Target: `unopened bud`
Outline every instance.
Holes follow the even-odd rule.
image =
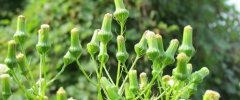
[[[136,44],[135,44],[134,48],[137,55],[139,57],[143,56],[146,52],[147,48],[147,43],[146,39],[145,35],[146,37],[146,32],[144,32],[144,34],[142,36],[140,41]]]
[[[68,65],[75,61],[75,57],[71,55],[72,54],[68,51],[64,56],[63,59],[64,65]]]
[[[130,83],[125,83],[125,96],[126,100],[133,100],[134,96],[134,95],[130,89],[129,84]]]
[[[182,43],[178,50],[180,53],[183,52],[188,56],[191,57],[195,54],[195,50],[192,43],[192,28],[189,24],[188,26],[184,27],[183,38]]]
[[[1,89],[3,90],[1,90],[3,97],[3,98],[7,100],[11,95],[12,94],[11,89],[10,80],[10,76],[7,74],[2,74],[1,76],[0,74],[1,85]]]
[[[211,90],[207,90],[203,96],[203,100],[219,100],[220,98],[220,94],[218,92]]]
[[[45,24],[43,24],[42,26],[41,24],[41,29],[37,32],[39,32],[38,38],[38,42],[36,46],[37,50],[40,54],[44,54],[48,52],[50,48],[50,42],[48,36],[49,38],[49,25]]]
[[[157,42],[158,44],[158,48],[160,53],[160,57],[163,57],[164,55],[164,50],[162,36],[160,34],[156,34]]]
[[[8,43],[8,49],[7,56],[4,61],[7,66],[11,69],[15,67],[17,67],[16,51],[16,42],[14,40],[10,40]]]
[[[67,100],[67,96],[66,91],[62,88],[64,87],[60,87],[57,92],[56,98],[58,99],[56,100]]]
[[[163,60],[163,64],[165,65],[169,65],[174,63],[175,61],[174,56],[179,44],[178,40],[176,39],[172,39],[174,40],[171,40],[170,44],[165,53],[165,56]]]
[[[209,73],[209,72],[208,68],[204,67],[199,70],[195,72],[191,75],[190,83],[200,84],[203,80]]]
[[[174,85],[174,81],[172,77],[168,75],[165,75],[162,77],[163,83],[165,86],[173,86]]]
[[[19,54],[18,54],[16,58],[17,58],[17,61],[19,66],[21,70],[21,74],[26,75],[30,72],[29,71],[27,68],[29,66],[25,55],[21,53]]]
[[[148,78],[146,73],[144,72],[143,71],[140,75],[140,90],[142,90],[147,86],[148,82]]]
[[[123,36],[119,35],[117,38],[117,42],[118,50],[116,54],[116,57],[119,62],[124,63],[125,63],[129,56],[129,55],[126,50],[125,44],[125,40]]]
[[[103,43],[100,43],[100,51],[98,55],[98,58],[99,62],[104,63],[106,63],[108,61],[109,57],[107,53],[107,46],[106,48],[107,45]]]
[[[27,37],[27,35],[25,29],[25,17],[23,15],[19,15],[21,16],[18,16],[17,23],[17,29],[14,35],[14,40],[20,44],[23,44],[25,41]]]
[[[114,17],[117,21],[121,23],[125,23],[129,15],[129,11],[126,9],[125,8],[123,1],[124,0],[114,0],[114,1],[116,8],[115,12],[114,13]]]
[[[98,32],[98,37],[99,41],[104,42],[102,43],[106,44],[111,40],[113,36],[111,30],[112,16],[112,14],[108,13],[104,15],[104,17],[101,30]]]
[[[146,51],[147,56],[150,60],[154,60],[159,57],[160,53],[158,46],[158,41],[156,37],[154,32],[147,30],[146,33],[146,38],[148,46],[147,53]]]
[[[0,64],[0,75],[3,74],[9,73],[8,72],[10,69],[4,64]]]
[[[138,85],[137,72],[136,70],[130,70],[128,73],[129,77],[129,81],[130,87],[129,87],[132,92],[136,94],[138,90],[139,86]]]
[[[97,35],[100,30],[101,29],[96,29],[94,32],[94,33],[91,40],[87,45],[87,50],[90,55],[93,55],[99,51],[99,41],[97,39]]]
[[[188,58],[186,54],[184,53],[180,53],[179,55],[178,53],[177,60],[177,66],[176,67],[173,71],[173,75],[176,79],[180,80],[184,80],[187,79],[188,75],[189,76],[187,68],[187,60]]]
[[[110,100],[122,100],[122,97],[118,94],[118,90],[117,87],[112,85],[113,86],[107,86],[106,89],[108,96]]]
[[[78,59],[82,52],[82,47],[80,43],[79,34],[80,32],[78,28],[73,28],[71,31],[71,45],[69,49],[69,52],[72,53],[70,54],[76,58],[74,59]]]

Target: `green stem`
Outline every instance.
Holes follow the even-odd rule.
[[[119,22],[121,30],[120,33],[121,31],[121,35],[125,34],[124,33],[124,24],[126,23],[121,23]]]
[[[118,87],[120,76],[120,70],[121,64],[122,63],[118,62],[117,74],[116,81],[116,87]]]
[[[104,63],[103,67],[106,74],[108,78],[113,85],[115,85],[115,84],[110,75],[108,72],[108,69],[107,71],[106,67]]]
[[[47,87],[49,85],[57,79],[64,71],[67,65],[64,64],[62,68],[57,74],[55,77],[50,80],[47,84]]]
[[[76,60],[77,64],[79,68],[83,74],[87,79],[87,80],[93,84],[93,85],[97,86],[97,85],[87,74],[83,68],[78,60]]]
[[[120,94],[124,93],[123,92],[123,88],[128,78],[128,74],[127,74],[123,81],[123,82],[118,92]],[[138,59],[141,57],[137,56],[132,64],[132,65],[129,70],[132,70],[136,64],[138,60]]]
[[[44,66],[45,64],[45,56],[46,58],[45,54],[41,54],[40,57],[40,69],[39,73],[40,75],[39,76],[40,80],[39,78],[40,84],[39,83],[40,88],[39,86],[39,90],[40,100],[41,98],[42,100],[45,95],[46,83],[46,71]],[[43,77],[44,79],[42,83],[42,75],[43,73]]]

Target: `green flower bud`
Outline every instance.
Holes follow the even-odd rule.
[[[107,46],[106,48],[107,45],[103,43],[100,43],[100,51],[98,57],[99,62],[104,63],[106,63],[108,61],[109,57],[107,53]]]
[[[117,21],[121,23],[125,23],[129,15],[129,11],[126,9],[125,8],[123,1],[124,0],[114,0],[114,1],[116,8],[116,9],[113,15],[114,15],[114,17]]]
[[[220,98],[220,94],[218,92],[211,90],[207,90],[203,96],[203,100],[219,100]]]
[[[4,74],[0,75],[1,84],[2,86],[1,85],[2,89],[1,87],[2,90],[1,91],[4,99],[5,98],[7,100],[11,95],[12,94],[11,89],[10,80],[10,76],[7,74]]]
[[[106,90],[108,94],[109,99],[112,100],[122,100],[122,97],[118,94],[118,90],[116,86],[108,86],[107,85]]]
[[[135,44],[134,48],[137,55],[139,57],[143,56],[146,52],[147,48],[147,43],[146,39],[145,35],[146,37],[146,32],[144,32],[144,34],[142,36],[141,40],[136,44]]]
[[[106,91],[108,94],[108,98],[109,96],[110,100],[121,100],[121,96],[118,94],[118,90],[117,87],[110,83],[110,82],[106,77],[102,77],[100,80],[100,82],[102,86]]]
[[[181,92],[178,94],[182,94],[180,96],[181,99],[189,99],[193,93],[194,94],[197,90],[197,85],[195,84],[191,84],[193,83],[186,85],[188,86],[183,87],[182,91],[178,91]]]
[[[176,39],[172,39],[174,40],[171,40],[170,44],[165,53],[165,56],[163,60],[163,64],[165,65],[169,65],[174,63],[175,61],[174,56],[179,44],[178,40]]]
[[[98,40],[104,43],[105,44],[106,44],[111,40],[113,36],[111,30],[112,16],[112,14],[108,13],[106,14],[105,15],[103,21],[101,30],[98,32]]]
[[[158,41],[156,37],[154,32],[147,30],[146,33],[146,38],[148,46],[147,53],[146,51],[147,56],[150,60],[154,60],[159,57],[160,53],[158,46]]]
[[[17,67],[16,51],[16,42],[14,40],[10,40],[8,43],[8,48],[7,57],[5,59],[5,61],[4,61],[7,66],[11,69],[15,67]]]
[[[77,28],[73,28],[71,31],[71,45],[69,49],[69,52],[72,53],[70,54],[76,58],[74,59],[78,59],[82,52],[82,47],[80,43],[79,34],[79,29]]]
[[[102,77],[100,80],[100,82],[103,88],[106,88],[108,86],[112,86],[112,85],[109,80],[105,77]]]
[[[71,55],[72,54],[68,51],[64,56],[63,59],[64,65],[68,65],[75,61],[75,57]]]
[[[205,76],[206,77],[209,73],[209,72],[208,68],[204,67],[199,70],[195,72],[191,75],[190,83],[200,84],[203,80]]]
[[[21,53],[19,54],[18,54],[16,58],[17,58],[17,61],[19,66],[21,70],[21,74],[26,75],[30,72],[29,71],[27,68],[29,66],[25,55]]]
[[[90,43],[87,44],[87,50],[90,55],[93,55],[99,51],[99,41],[97,39],[97,35],[100,30],[101,29],[96,29],[98,30],[95,30],[91,40]]]
[[[157,41],[158,45],[159,53],[160,51],[160,57],[163,57],[164,55],[164,49],[163,45],[162,36],[158,34],[156,34]]]
[[[125,40],[123,36],[119,35],[117,38],[117,42],[118,50],[116,54],[116,57],[119,62],[124,63],[125,63],[129,56],[129,55],[126,50],[125,44]]]
[[[185,27],[184,30],[182,43],[178,50],[180,52],[178,53],[184,52],[187,56],[191,57],[195,54],[195,50],[192,43],[192,27],[189,25]]]
[[[138,86],[137,72],[136,70],[130,70],[128,73],[129,77],[129,81],[130,87],[129,87],[131,91],[135,94],[137,93],[139,87]]]
[[[0,75],[3,74],[9,73],[8,72],[10,69],[4,64],[0,64]]]
[[[126,100],[133,100],[134,96],[135,95],[131,92],[133,91],[130,91],[129,83],[125,83],[125,96]]]
[[[67,96],[66,91],[62,88],[64,87],[60,87],[57,92],[56,97],[57,99],[55,100],[67,100]]]
[[[174,81],[172,77],[168,75],[165,75],[162,77],[163,83],[165,86],[173,86],[174,85]]]
[[[50,43],[48,39],[49,35],[49,25],[45,24],[43,24],[42,26],[41,24],[41,29],[39,30],[38,41],[38,42],[36,46],[37,50],[40,54],[44,54],[48,52],[50,48]]]
[[[179,55],[178,53],[177,60],[177,66],[176,67],[173,71],[173,75],[176,79],[180,80],[184,80],[187,79],[188,75],[189,76],[187,68],[187,60],[188,58],[186,54],[184,53],[180,53]]]
[[[146,73],[144,72],[143,71],[140,75],[140,90],[142,90],[147,86],[148,82],[148,78]]]
[[[18,16],[17,23],[17,29],[14,35],[14,40],[19,43],[22,44],[24,43],[26,38],[27,38],[27,35],[25,31],[25,17],[23,15],[19,15],[21,16]]]

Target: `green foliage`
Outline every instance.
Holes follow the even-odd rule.
[[[161,33],[164,39],[164,48],[171,38],[178,38],[183,35],[177,33],[182,32],[183,26],[190,24],[194,29],[194,40],[193,42],[196,47],[197,52],[193,58],[193,66],[200,66],[205,65],[209,66],[211,73],[206,83],[203,87],[220,91],[222,98],[240,97],[238,84],[240,80],[238,77],[240,72],[239,65],[240,61],[239,56],[240,55],[239,36],[240,31],[237,23],[238,13],[230,6],[226,5],[226,0],[200,0],[196,1],[182,0],[125,0],[126,7],[130,13],[129,18],[126,24],[128,28],[125,33],[127,38],[125,42],[128,42],[126,49],[131,54],[135,52],[130,48],[138,41],[141,36],[141,34],[145,29],[149,29],[153,30],[157,33]],[[28,18],[27,28],[26,32],[29,34],[31,39],[25,44],[27,54],[31,54],[31,69],[36,69],[36,63],[40,59],[35,59],[38,53],[34,53],[34,45],[37,41],[37,30],[42,23],[46,23],[50,24],[51,28],[50,38],[54,44],[50,53],[51,58],[46,58],[47,62],[51,60],[52,63],[48,65],[51,72],[54,72],[56,68],[63,63],[57,59],[62,57],[65,53],[63,48],[67,48],[71,42],[67,40],[70,35],[67,35],[72,27],[79,27],[81,32],[80,37],[84,48],[90,39],[94,29],[98,28],[101,24],[101,19],[106,12],[113,12],[113,0],[36,0],[28,0],[26,6],[21,14],[22,14]],[[11,18],[7,16],[7,20],[1,18],[0,37],[1,37],[0,42],[0,61],[3,61],[6,54],[5,48],[7,47],[6,42],[11,39],[16,28],[16,19],[8,20]],[[62,75],[63,79],[61,79],[57,82],[71,84],[74,86],[78,83],[77,79],[71,80],[66,79],[74,74],[67,73],[75,70],[74,64],[73,64],[67,68],[67,72]],[[114,56],[114,49],[115,45],[109,45],[110,49],[109,55]],[[141,70],[149,70],[145,67],[150,65],[146,63],[137,67]],[[93,63],[88,61],[88,59],[80,59],[87,65],[93,65]],[[116,34],[118,27],[114,24],[113,30],[113,34]],[[114,60],[110,60],[108,64],[115,65],[117,64]],[[83,58],[88,58],[86,51],[83,51]],[[86,68],[90,72],[94,72],[93,68]],[[6,14],[14,19],[13,14]],[[133,56],[133,55],[129,55],[130,60]],[[110,69],[114,74],[115,70]],[[141,59],[141,61],[146,61],[145,59]],[[54,92],[56,88],[52,87]],[[10,26],[5,27],[10,23]],[[114,43],[117,41],[111,41]],[[193,69],[199,69],[194,67]],[[53,75],[54,73],[49,73]]]

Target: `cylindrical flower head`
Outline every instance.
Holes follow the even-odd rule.
[[[128,100],[133,100],[134,96],[134,95],[130,89],[129,84],[130,83],[125,83],[125,99]]]
[[[146,39],[145,35],[146,37],[146,32],[144,32],[144,34],[142,36],[140,41],[136,44],[135,43],[135,47],[134,45],[135,52],[139,58],[140,57],[142,56],[146,53],[147,47],[147,43]]]
[[[7,66],[11,69],[15,67],[17,67],[16,51],[16,42],[14,40],[10,40],[8,43],[8,49],[7,56],[4,61]]]
[[[165,56],[163,60],[163,64],[165,65],[169,65],[174,63],[175,61],[174,56],[179,44],[178,40],[176,39],[172,39],[174,40],[171,40],[170,44],[165,53]]]
[[[183,37],[182,43],[178,50],[180,52],[178,53],[184,52],[187,56],[191,57],[195,54],[195,50],[192,43],[192,27],[189,25],[184,28]]]
[[[160,34],[156,34],[157,41],[158,45],[159,53],[160,51],[160,56],[163,57],[164,55],[164,50],[162,36]]]
[[[58,99],[56,100],[67,100],[67,96],[66,91],[62,88],[64,87],[60,87],[57,92],[56,98]]]
[[[129,15],[129,11],[126,9],[125,8],[123,1],[124,0],[114,0],[114,1],[116,8],[115,12],[114,13],[114,17],[117,21],[121,23],[125,23]]]
[[[122,97],[118,94],[118,90],[116,86],[108,86],[107,85],[106,90],[108,94],[109,99],[112,100],[122,100]]]
[[[163,84],[166,86],[173,86],[174,85],[174,81],[172,77],[168,75],[164,75],[162,78]]]
[[[220,98],[220,94],[218,92],[211,90],[207,90],[203,96],[203,100],[219,100]]]
[[[101,42],[100,45],[100,51],[98,55],[98,58],[99,62],[104,63],[106,63],[108,61],[109,57],[107,53],[107,45]]]
[[[21,53],[19,54],[18,54],[16,58],[17,58],[17,61],[19,66],[21,70],[21,74],[23,75],[27,75],[29,71],[27,68],[29,66],[25,55]]]
[[[204,67],[199,70],[195,72],[191,75],[190,83],[200,84],[203,80],[209,73],[209,72],[208,68]]]
[[[64,56],[63,59],[64,65],[68,65],[75,61],[75,57],[71,55],[72,54],[68,51]]]
[[[1,76],[0,74],[1,85],[2,89],[1,87],[2,90],[1,91],[4,99],[5,98],[7,100],[11,95],[12,94],[11,89],[10,80],[10,76],[7,74],[2,74]]]
[[[80,32],[78,28],[73,28],[71,31],[71,45],[69,49],[69,52],[72,53],[70,54],[76,58],[74,59],[78,59],[80,56],[82,52],[82,47],[80,43],[79,34]]]
[[[117,38],[117,42],[118,50],[116,54],[116,57],[119,62],[124,63],[125,63],[129,56],[129,55],[126,50],[125,44],[125,40],[123,36],[121,35],[120,34]]]
[[[182,89],[180,98],[185,99],[183,100],[188,99],[189,99],[193,93],[194,94],[197,90],[197,85],[195,84],[191,84],[193,83],[189,84],[186,86],[182,88],[184,89]]]
[[[154,32],[147,30],[146,33],[146,38],[148,46],[147,53],[146,51],[147,56],[150,60],[154,60],[159,57],[160,53],[158,46],[158,41]]]
[[[138,86],[137,72],[136,70],[130,70],[128,73],[129,77],[129,81],[130,87],[129,87],[131,91],[135,94],[137,93],[139,87]]]
[[[104,43],[105,44],[106,44],[111,40],[113,36],[111,30],[112,18],[112,14],[108,13],[104,15],[104,18],[102,23],[102,27],[100,31],[98,33],[98,40]]]
[[[100,30],[101,29],[96,29],[94,32],[94,33],[91,40],[87,45],[87,50],[90,55],[93,55],[99,51],[99,41],[97,39],[97,35]]]
[[[14,35],[14,40],[20,44],[23,44],[25,41],[27,37],[27,35],[25,29],[25,17],[23,15],[19,15],[21,16],[18,16],[17,23],[17,29]]]
[[[184,53],[180,53],[179,55],[178,53],[177,60],[177,66],[176,67],[173,71],[173,75],[176,79],[180,80],[184,80],[187,79],[188,75],[189,76],[187,68],[187,60],[188,58],[186,54]]]
[[[144,72],[143,71],[140,75],[140,90],[142,90],[147,86],[148,82],[148,78],[146,73]]]
[[[43,24],[42,26],[41,24],[41,29],[39,30],[38,41],[37,45],[36,46],[37,50],[40,54],[44,54],[48,52],[50,48],[50,42],[48,38],[49,36],[49,25],[45,24]]]
[[[109,80],[105,77],[102,77],[100,80],[100,82],[102,86],[102,87],[106,89],[107,86],[112,86],[112,85]]]
[[[6,66],[8,65],[2,64],[0,64],[0,75],[3,74],[4,74],[8,73],[10,69]]]

